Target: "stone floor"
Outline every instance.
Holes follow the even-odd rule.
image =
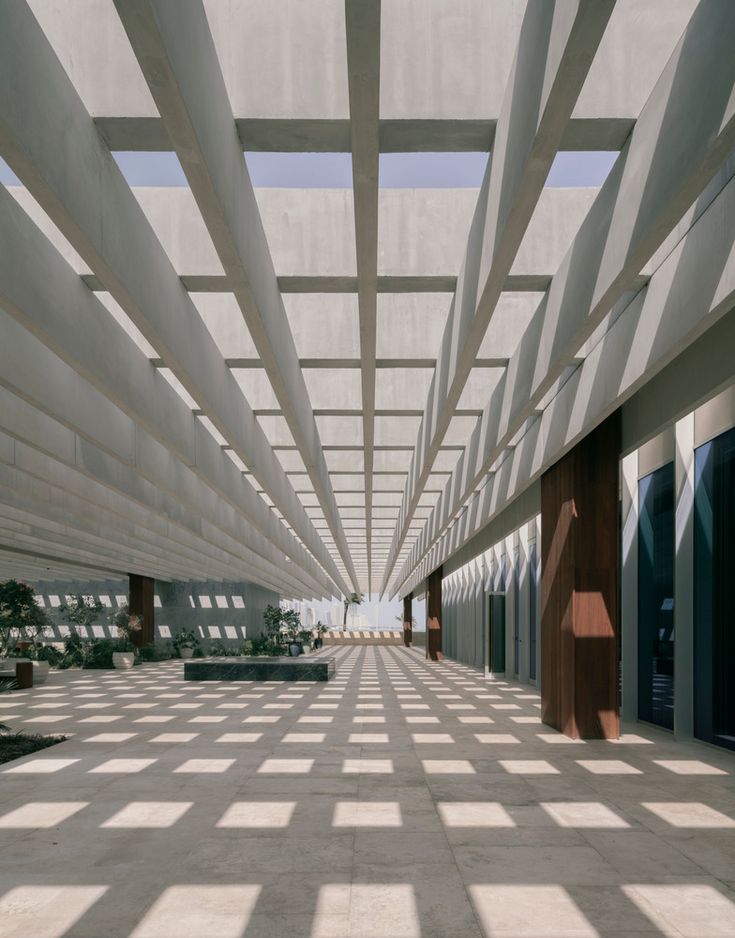
[[[539,723],[539,697],[531,687],[484,681],[478,673],[451,662],[428,666],[418,653],[394,647],[339,648],[338,675],[330,684],[184,684],[180,662],[146,665],[131,672],[69,672],[51,675],[46,686],[2,697],[3,718],[16,729],[74,733],[70,741],[0,768],[0,935],[30,938],[257,938],[462,938],[472,936],[511,938],[668,935],[701,938],[735,935],[735,756],[705,746],[677,744],[665,733],[636,725],[619,742],[572,742]]]

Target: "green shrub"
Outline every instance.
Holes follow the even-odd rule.
[[[241,648],[241,654],[247,656],[254,655],[254,645],[252,640],[247,639],[243,641]]]
[[[44,630],[50,623],[48,615],[36,602],[33,588],[28,584],[14,580],[0,581],[0,654],[6,655],[13,650],[17,642],[31,645],[26,657],[35,657],[35,649]]]
[[[210,656],[222,657],[227,656],[230,652],[228,648],[221,639],[214,639],[209,643],[208,652]]]
[[[72,632],[64,641],[64,652],[58,662],[58,667],[63,670],[72,667],[80,667],[86,669],[108,669],[113,667],[112,654],[116,651],[127,651],[134,650],[134,646],[124,640],[99,639],[91,640],[84,639],[76,632]]]
[[[141,661],[152,662],[169,660],[174,656],[169,642],[165,644],[150,644],[141,647],[139,651],[139,657]]]
[[[57,667],[64,654],[53,645],[43,645],[38,648],[37,653],[37,660],[42,661],[47,661],[51,667]]]
[[[69,737],[63,736],[48,736],[35,734],[15,733],[0,734],[0,763],[4,763],[21,757],[64,741]]]
[[[109,639],[99,639],[99,640],[87,642],[83,650],[83,663],[82,667],[86,669],[108,669],[113,667],[113,661],[112,656],[114,651],[123,650],[117,648],[115,643]]]

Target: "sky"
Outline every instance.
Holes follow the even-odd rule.
[[[386,153],[380,155],[380,186],[388,188],[479,188],[488,159],[488,153],[448,153]],[[255,187],[334,188],[350,188],[352,184],[351,157],[349,153],[258,153],[244,154]],[[598,186],[604,183],[618,152],[598,151],[565,151],[557,154],[545,185],[552,187]],[[113,154],[130,186],[184,186],[187,182],[174,152],[118,152]],[[8,166],[0,158],[0,182],[6,185],[20,184]]]

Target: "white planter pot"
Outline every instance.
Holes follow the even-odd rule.
[[[48,661],[37,661],[32,661],[33,669],[33,682],[34,686],[44,684],[46,681],[50,669],[50,665]]]
[[[193,658],[194,649],[190,647],[181,647],[180,650],[180,655],[182,659],[189,659]]]
[[[113,652],[112,659],[113,657],[113,664],[116,669],[133,669],[135,658],[134,652]]]

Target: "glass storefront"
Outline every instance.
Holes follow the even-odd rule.
[[[695,735],[701,739],[735,750],[735,427],[701,446],[695,451],[694,616],[694,679],[695,701],[694,713]]]
[[[530,592],[529,605],[529,639],[530,647],[529,676],[531,680],[536,680],[537,632],[537,593],[538,589],[537,576],[537,546],[535,541],[530,544],[529,559]]]
[[[638,714],[640,719],[673,730],[674,678],[674,620],[673,616],[674,574],[674,464],[669,463],[639,480],[638,575]]]

